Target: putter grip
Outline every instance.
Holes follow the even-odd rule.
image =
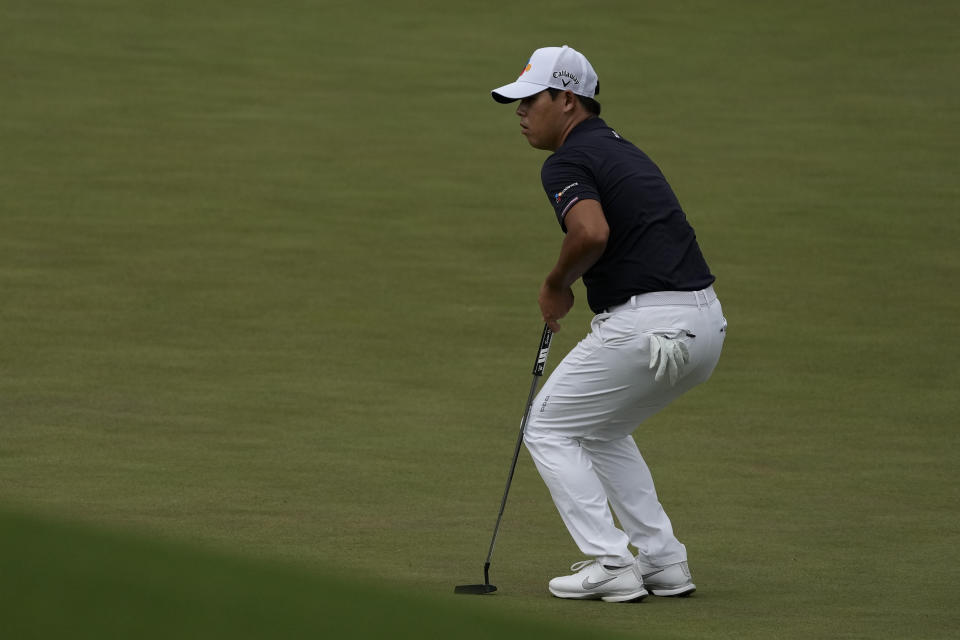
[[[537,356],[533,370],[533,375],[538,377],[543,375],[543,373],[547,359],[552,338],[552,332],[548,325],[544,324],[543,331]]]

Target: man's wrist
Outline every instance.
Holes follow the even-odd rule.
[[[557,272],[550,272],[544,282],[544,286],[548,289],[559,292],[571,286],[566,281],[562,274],[558,274]]]

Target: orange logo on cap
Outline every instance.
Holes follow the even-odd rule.
[[[525,67],[522,71],[520,75],[522,76],[525,73],[531,69],[532,65],[528,62]]]

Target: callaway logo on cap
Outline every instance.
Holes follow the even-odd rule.
[[[596,73],[586,57],[568,46],[548,47],[536,49],[516,81],[493,90],[492,95],[497,102],[508,103],[533,95],[548,88],[571,91],[576,94],[592,99],[599,93],[598,78]]]

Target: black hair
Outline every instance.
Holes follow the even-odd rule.
[[[596,116],[599,116],[601,112],[601,107],[600,103],[593,99],[578,94],[574,94],[585,108],[588,112]],[[555,99],[557,95],[563,92],[561,89],[553,88],[547,88],[547,91],[551,94],[551,99]]]

